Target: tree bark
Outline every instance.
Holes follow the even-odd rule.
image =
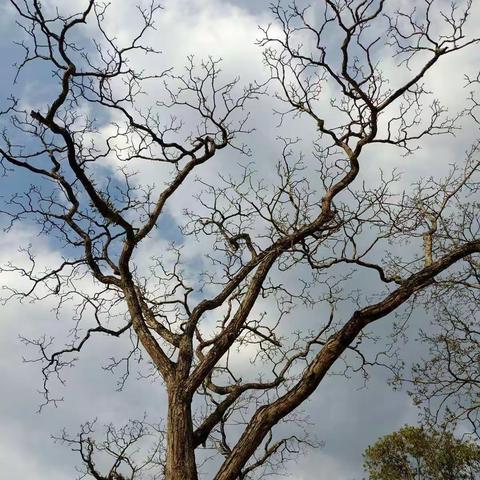
[[[191,399],[186,395],[182,384],[172,386],[168,393],[167,441],[167,448],[165,480],[198,480],[193,437],[193,428],[191,410]]]

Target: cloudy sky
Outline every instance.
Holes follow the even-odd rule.
[[[125,419],[142,417],[143,412],[158,412],[164,402],[164,392],[159,384],[130,381],[123,392],[116,392],[116,378],[102,371],[105,359],[126,347],[122,342],[100,339],[83,351],[79,363],[67,375],[67,385],[55,392],[65,400],[56,408],[49,406],[40,414],[36,413],[42,400],[38,392],[41,387],[40,366],[21,361],[32,353],[19,340],[19,335],[34,338],[46,333],[49,337],[65,330],[55,318],[48,303],[12,303],[0,307],[0,374],[2,395],[0,402],[0,470],[5,478],[27,478],[31,480],[61,480],[74,478],[76,456],[49,438],[64,428],[75,432],[80,424],[96,416],[101,423],[124,423]],[[367,387],[363,389],[361,379],[330,376],[307,403],[305,410],[314,423],[313,433],[326,444],[288,467],[289,479],[318,479],[361,480],[362,451],[380,436],[416,420],[417,414],[406,392],[395,392],[385,383],[386,373],[373,369]],[[162,63],[180,68],[188,55],[222,57],[225,76],[240,76],[242,81],[267,78],[261,59],[261,49],[254,43],[260,36],[257,26],[272,22],[268,0],[164,0],[165,9],[158,18],[157,31],[149,37],[163,53]],[[11,43],[20,36],[13,12],[6,0],[0,0],[0,51],[3,67],[0,71],[0,91],[3,98],[11,91],[33,105],[49,96],[48,74],[39,75],[34,68],[26,69],[17,86],[12,85],[14,70],[9,67],[21,56],[21,50]],[[407,160],[394,151],[378,151],[366,165],[367,170],[377,171],[380,161],[383,168],[400,167],[409,179],[443,170],[463,152],[466,132],[459,134],[457,139],[448,143],[429,139],[424,149]],[[464,51],[433,70],[428,85],[454,111],[465,98],[463,72],[472,72],[479,63],[478,52]],[[272,104],[267,101],[253,107],[253,121],[258,133],[252,136],[253,161],[267,179],[276,160],[278,132],[271,114]],[[34,228],[27,224],[9,233],[0,233],[0,266],[19,257],[18,247],[32,244],[44,264],[54,264],[62,255],[46,238],[38,237]],[[115,15],[108,18],[107,26],[120,39],[129,37],[133,24],[130,0],[113,0]],[[288,124],[290,137],[304,134],[306,127],[301,122]],[[2,182],[3,193],[22,188],[25,180]],[[178,212],[192,200],[186,195],[178,198]],[[0,283],[12,285],[17,279],[0,273]],[[392,75],[396,74],[395,63],[385,60],[386,70]],[[207,179],[217,174],[213,162],[211,170],[201,171]],[[480,22],[480,10],[473,10],[472,26]],[[175,235],[173,228],[159,242],[171,240]],[[419,351],[416,346],[409,346],[407,356]],[[149,178],[153,172],[143,171],[144,178]],[[417,321],[424,322],[423,315],[418,312]]]

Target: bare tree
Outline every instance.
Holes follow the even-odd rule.
[[[429,329],[420,331],[421,342],[428,347],[429,355],[413,365],[413,375],[407,379],[403,378],[415,402],[423,408],[424,420],[431,425],[445,425],[451,428],[461,425],[464,432],[477,438],[479,434],[479,409],[480,382],[478,370],[480,341],[478,325],[479,283],[478,260],[469,259],[464,270],[458,272],[454,282],[448,280],[444,282],[439,281],[434,303],[430,301],[427,306],[436,320]]]
[[[458,425],[462,426],[464,431],[478,438],[479,432],[479,377],[478,370],[479,354],[478,307],[478,285],[471,288],[446,285],[432,312],[441,321],[430,330],[421,331],[422,342],[428,346],[429,354],[424,360],[415,363],[412,378],[404,379],[414,400],[422,407],[426,423],[433,425],[445,424],[453,428]],[[474,269],[478,267],[472,267],[470,272],[462,272],[462,278],[458,279],[460,283],[472,281],[471,275],[478,276]]]
[[[452,278],[436,279],[436,287],[431,296],[424,297],[422,302],[432,318],[429,328],[421,330],[419,337],[422,343],[428,347],[428,355],[413,365],[412,375],[406,378],[402,368],[396,373],[397,381],[406,384],[414,400],[423,410],[423,420],[428,424],[435,427],[439,425],[449,428],[460,426],[463,433],[478,439],[479,433],[479,410],[480,381],[478,369],[480,350],[480,334],[478,326],[479,284],[479,261],[473,257],[466,260],[463,269],[459,269]],[[479,104],[475,88],[479,81],[478,74],[476,78],[466,77],[467,87],[473,87],[470,93],[466,111],[478,126],[478,113]],[[472,209],[462,207],[465,224],[469,229],[478,222]],[[468,202],[467,197],[477,195],[477,188],[472,188],[463,201]],[[467,155],[475,155],[478,143]]]
[[[433,67],[463,49],[476,48],[479,39],[466,36],[471,2],[445,9],[435,0],[418,1],[410,11],[392,10],[384,0],[325,0],[314,8],[271,6],[279,28],[264,27],[260,41],[271,82],[240,87],[238,80],[223,81],[218,62],[212,58],[197,66],[191,57],[182,75],[168,68],[154,74],[134,67],[139,54],[154,55],[157,51],[141,42],[161,8],[155,1],[138,9],[143,26],[130,44],[123,46],[104,29],[108,5],[90,0],[82,12],[73,14],[42,6],[37,0],[11,1],[26,38],[19,71],[45,61],[53,69],[56,90],[50,103],[29,111],[15,98],[6,110],[1,163],[6,178],[24,169],[32,179],[29,190],[13,194],[2,210],[12,228],[16,223],[35,220],[41,232],[64,246],[62,264],[43,270],[27,248],[27,264],[1,267],[25,278],[25,291],[8,287],[6,299],[57,300],[59,317],[65,304],[75,304],[74,336],[61,347],[46,338],[25,341],[38,347],[43,365],[45,403],[56,402],[48,381],[74,362],[77,354],[97,335],[130,336],[133,348],[120,360],[112,360],[111,368],[128,364],[136,354],[151,363],[153,375],[161,376],[169,398],[165,430],[135,424],[120,430],[108,429],[105,443],[95,443],[89,423],[77,437],[61,436],[81,454],[87,475],[99,479],[139,478],[196,479],[212,448],[215,452],[208,468],[215,480],[232,480],[276,473],[286,460],[315,442],[303,434],[282,436],[281,423],[302,421],[295,412],[308,399],[336,363],[358,372],[389,357],[388,349],[369,357],[377,323],[395,311],[409,312],[426,295],[431,296],[445,284],[459,285],[471,269],[478,273],[479,234],[477,193],[479,168],[478,145],[473,139],[463,167],[458,162],[444,179],[430,178],[403,189],[398,173],[364,181],[360,159],[368,159],[373,145],[396,147],[411,155],[425,137],[454,134],[468,115],[466,109],[451,116],[423,84]],[[229,174],[227,163],[218,183],[200,179],[202,190],[185,214],[181,234],[185,239],[199,239],[210,262],[191,268],[180,245],[173,245],[144,269],[136,252],[155,232],[177,194],[190,188],[189,177],[224,150],[250,155],[247,104],[271,93],[282,106],[276,111],[281,123],[299,117],[312,121],[318,134],[308,155],[297,154],[302,142],[284,137],[282,154],[276,164],[277,184],[270,186],[257,177],[253,162],[244,167],[240,175]],[[137,181],[135,171],[147,162],[157,165],[166,183],[160,188]],[[130,459],[129,452],[155,431],[160,442],[146,461]],[[380,62],[387,54],[397,59],[399,75],[388,79]],[[374,288],[350,289],[353,276],[375,282]],[[114,461],[105,471],[94,461],[96,449]],[[247,351],[259,366],[245,371],[238,357]],[[153,83],[159,97],[144,108],[141,99]],[[303,326],[298,306],[304,305],[316,319]],[[90,39],[81,35],[86,23]],[[401,246],[410,241],[410,253]]]

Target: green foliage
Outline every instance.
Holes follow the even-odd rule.
[[[381,438],[364,452],[364,468],[368,475],[368,480],[473,480],[480,479],[480,447],[473,442],[457,440],[450,432],[433,431],[413,426],[405,426],[398,431],[387,435]]]

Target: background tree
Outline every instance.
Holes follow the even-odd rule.
[[[408,379],[409,390],[416,403],[423,408],[424,420],[431,425],[446,425],[452,428],[460,425],[463,429],[467,428],[470,435],[478,439],[479,431],[479,376],[478,367],[480,360],[480,340],[478,326],[478,287],[471,288],[459,286],[478,282],[478,266],[474,262],[470,272],[464,272],[458,280],[460,285],[448,286],[448,282],[439,293],[435,307],[431,308],[440,322],[431,329],[421,332],[421,340],[429,348],[429,356],[414,365],[412,378]]]
[[[474,443],[458,440],[448,431],[429,431],[420,427],[404,426],[399,431],[384,436],[366,450],[364,454],[364,467],[370,480],[396,480],[400,479],[411,480],[472,480],[480,476],[480,448]]]
[[[454,281],[437,281],[437,287],[434,293],[434,301],[425,302],[433,320],[430,327],[420,332],[421,341],[428,347],[429,355],[414,365],[413,374],[409,379],[405,379],[414,400],[418,405],[423,407],[424,421],[431,425],[443,424],[453,428],[461,424],[463,429],[468,428],[471,436],[479,439],[480,391],[479,367],[480,363],[479,296],[479,261],[473,258],[468,261],[468,268],[458,272]],[[479,103],[475,88],[479,81],[479,76],[475,78],[467,78],[467,86],[472,88],[466,110],[478,126],[479,123],[478,113]]]
[[[57,300],[56,314],[62,318],[65,305],[73,305],[75,324],[63,346],[45,337],[24,340],[38,349],[43,368],[45,404],[58,402],[51,388],[52,377],[62,379],[64,368],[72,365],[87,343],[100,334],[115,337],[130,335],[133,348],[120,359],[111,359],[110,370],[125,365],[124,382],[134,358],[144,360],[165,385],[168,401],[165,427],[149,427],[146,422],[108,429],[105,441],[95,442],[91,423],[84,426],[78,436],[63,435],[59,438],[80,452],[85,474],[97,479],[152,478],[195,480],[202,469],[218,480],[249,478],[275,472],[290,458],[314,442],[303,432],[284,435],[283,422],[299,423],[298,408],[308,399],[335,364],[359,372],[390,357],[389,349],[373,350],[375,325],[394,311],[411,312],[416,303],[446,283],[454,285],[477,264],[480,247],[478,217],[478,142],[472,139],[463,165],[455,163],[447,177],[420,179],[408,189],[397,172],[363,172],[363,159],[373,158],[374,147],[398,147],[404,154],[413,154],[424,137],[454,134],[469,113],[463,110],[451,116],[422,83],[436,64],[458,51],[478,45],[478,39],[467,35],[471,2],[444,10],[435,1],[425,0],[407,12],[393,9],[383,1],[325,1],[314,8],[271,6],[278,28],[264,27],[260,41],[271,82],[239,88],[239,80],[222,80],[218,62],[212,58],[197,65],[191,57],[180,75],[167,66],[154,73],[138,68],[139,57],[158,53],[142,42],[161,7],[154,2],[138,9],[143,27],[126,46],[105,31],[108,4],[89,0],[79,14],[31,1],[11,1],[26,37],[18,74],[32,65],[49,64],[56,82],[49,104],[27,106],[14,97],[4,110],[5,126],[1,151],[4,180],[24,170],[32,185],[6,199],[3,213],[10,229],[20,222],[34,221],[42,233],[64,248],[61,264],[42,266],[27,247],[25,264],[6,264],[1,271],[23,278],[24,289],[7,285],[5,300]],[[275,184],[269,185],[256,175],[253,163],[236,170],[224,152],[249,155],[247,105],[271,92],[282,106],[277,111],[280,121],[309,121],[315,134],[313,143],[283,137]],[[194,172],[198,172],[201,190],[184,214],[180,241],[159,253],[151,243],[181,193],[190,194]],[[216,157],[222,160],[220,180],[211,181],[199,172]],[[137,182],[139,169],[153,167],[162,183]],[[393,54],[398,60],[398,73],[387,79],[381,63]],[[206,260],[187,255],[198,238]],[[156,439],[149,454],[142,458],[144,440]],[[351,288],[351,278],[362,278],[362,291]],[[245,354],[256,362],[256,368],[245,368]],[[300,321],[309,308],[313,321]],[[147,262],[143,245],[150,249]]]

